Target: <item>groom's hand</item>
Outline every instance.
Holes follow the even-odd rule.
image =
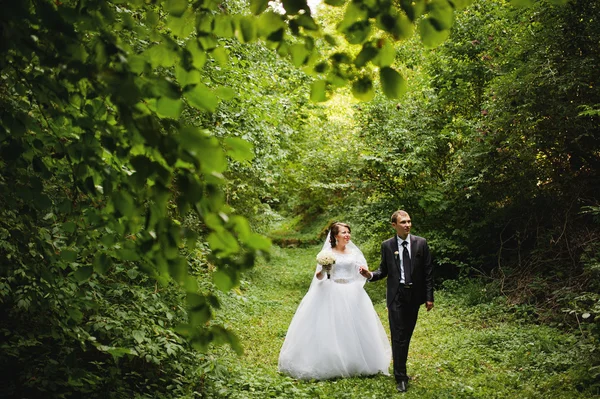
[[[434,304],[435,303],[427,301],[429,302],[426,302],[426,307],[427,311],[429,311],[434,308]]]
[[[362,266],[359,267],[359,272],[361,275],[369,280],[372,278],[372,273],[366,268]]]

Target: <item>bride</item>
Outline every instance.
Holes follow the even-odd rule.
[[[365,278],[359,274],[359,268],[367,263],[360,249],[350,241],[351,228],[346,223],[333,223],[322,250],[333,255],[335,262],[328,277],[324,266],[318,265],[309,289],[299,305],[288,329],[279,357],[278,370],[297,379],[324,379],[362,375],[371,375],[381,373],[387,375],[391,359],[391,348],[385,331],[368,295],[364,290]]]

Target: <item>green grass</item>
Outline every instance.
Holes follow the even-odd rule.
[[[450,284],[448,289],[437,291],[435,308],[430,313],[422,310],[412,342],[408,366],[412,380],[405,398],[585,398],[600,397],[592,392],[582,375],[584,354],[575,344],[575,337],[550,328],[527,323],[510,313],[502,300],[489,295],[480,295],[480,303],[474,303],[473,294],[479,287]],[[278,355],[288,326],[297,306],[308,288],[315,266],[314,258],[320,246],[307,248],[275,249],[271,259],[261,262],[246,275],[239,288],[222,296],[223,323],[240,337],[246,352],[239,357],[226,347],[215,348],[213,353],[217,366],[209,376],[212,393],[205,397],[244,398],[381,398],[399,396],[392,377],[382,376],[341,379],[326,381],[298,381],[277,372]],[[385,306],[385,281],[365,285],[386,330],[388,326]]]

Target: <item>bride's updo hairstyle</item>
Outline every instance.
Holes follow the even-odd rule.
[[[331,248],[334,248],[336,245],[336,237],[340,230],[340,228],[345,227],[351,232],[351,228],[348,224],[339,222],[336,222],[331,225],[330,230],[330,240]]]

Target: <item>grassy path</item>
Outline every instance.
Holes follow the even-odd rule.
[[[585,385],[577,377],[577,365],[578,353],[572,349],[572,338],[549,328],[520,322],[496,300],[489,298],[477,287],[457,287],[436,292],[436,308],[431,312],[421,311],[409,355],[409,372],[413,379],[406,394],[398,394],[392,377],[382,376],[343,379],[315,382],[296,381],[277,372],[278,355],[288,326],[299,302],[308,288],[314,269],[314,258],[320,247],[303,249],[276,249],[270,260],[263,262],[245,276],[240,288],[221,297],[226,318],[222,321],[241,338],[245,352],[239,357],[226,348],[218,348],[214,353],[226,367],[216,372],[221,376],[215,383],[220,392],[219,397],[238,398],[381,398],[391,397],[420,398],[559,398],[571,399],[599,397],[585,392]],[[385,306],[385,282],[365,285],[384,326],[388,330]]]

